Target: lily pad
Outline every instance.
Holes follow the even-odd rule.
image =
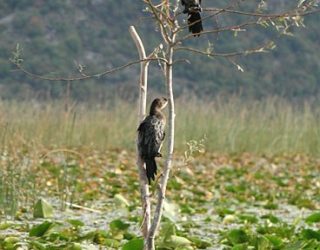
[[[114,197],[114,201],[117,206],[124,207],[128,207],[130,205],[128,201],[125,197],[120,194],[116,194]]]
[[[70,219],[66,221],[72,225],[72,226],[76,228],[81,227],[85,225],[82,221],[74,219]]]
[[[33,214],[34,218],[49,218],[53,216],[53,209],[51,205],[45,200],[41,198],[41,199],[38,200],[34,207],[34,211]]]
[[[30,231],[29,234],[30,237],[36,236],[34,237],[40,237],[44,235],[48,230],[54,226],[54,223],[52,222],[46,221],[38,225],[33,226]]]
[[[188,239],[184,237],[173,235],[171,235],[166,241],[167,246],[170,247],[175,248],[185,246],[189,246],[191,245],[191,241]]]
[[[242,229],[234,229],[230,231],[229,232],[227,238],[228,238],[230,242],[234,245],[247,242],[248,240],[248,236],[246,232]]]
[[[308,240],[312,239],[316,239],[316,240],[320,241],[320,231],[315,231],[311,229],[304,229],[302,232],[302,234],[303,238]]]
[[[122,250],[143,250],[144,244],[144,243],[143,239],[137,238],[135,239],[133,239],[126,243],[122,248]]]
[[[211,246],[212,246],[212,244],[209,240],[203,239],[199,238],[201,237],[196,237],[192,236],[194,237],[188,237],[193,243],[197,248],[198,249],[205,249]]]
[[[314,213],[307,217],[305,221],[308,223],[316,223],[320,222],[320,212],[316,212],[318,213]]]
[[[131,224],[126,223],[119,219],[115,219],[117,220],[112,220],[114,221],[110,222],[110,226],[109,224],[111,230],[115,231],[118,230],[122,231],[128,229],[130,225]]]
[[[6,237],[4,240],[4,244],[3,242],[4,249],[8,250],[12,250],[11,249],[13,250],[17,248],[16,247],[15,245],[19,242],[19,238],[17,237],[11,236]]]
[[[175,204],[171,202],[169,202],[165,200],[164,202],[163,213],[163,217],[167,218],[168,219],[173,222],[177,222],[178,218],[178,215],[179,207]]]

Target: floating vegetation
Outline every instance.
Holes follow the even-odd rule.
[[[320,185],[318,175],[320,171],[319,160],[305,155],[256,156],[249,154],[243,154],[239,156],[218,155],[203,152],[185,162],[184,155],[175,159],[172,177],[169,183],[164,215],[157,243],[158,249],[299,249],[319,249],[320,245],[320,202],[319,197]],[[142,249],[142,241],[139,228],[142,222],[138,180],[134,154],[123,150],[102,152],[86,148],[79,148],[68,151],[53,149],[51,154],[44,155],[42,151],[24,150],[23,153],[8,157],[14,169],[8,168],[3,173],[0,185],[1,197],[0,249]],[[20,182],[26,187],[35,187],[26,192],[16,188]],[[32,217],[35,211],[41,216],[48,213],[45,219]],[[26,165],[20,164],[25,159],[29,159],[30,164]],[[12,177],[5,180],[4,174]],[[5,192],[12,189],[17,193]],[[151,190],[155,190],[156,186],[152,185]],[[7,206],[16,208],[9,210]]]

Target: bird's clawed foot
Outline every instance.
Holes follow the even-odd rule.
[[[159,151],[156,155],[156,157],[157,157],[161,158],[162,156],[162,155]]]

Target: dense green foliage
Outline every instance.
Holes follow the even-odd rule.
[[[66,87],[61,83],[52,83],[31,79],[18,72],[14,72],[8,61],[15,44],[19,43],[23,48],[24,66],[32,72],[52,76],[61,76],[78,75],[77,68],[78,63],[86,66],[86,73],[96,73],[137,59],[137,54],[128,32],[129,25],[136,25],[150,52],[157,43],[158,34],[154,26],[143,10],[143,1],[122,0],[118,1],[105,1],[95,0],[71,1],[17,0],[6,1],[0,0],[0,85],[2,98],[28,98],[36,96],[42,98],[62,96]],[[234,65],[224,59],[212,59],[200,56],[188,56],[192,64],[178,64],[175,69],[175,88],[178,95],[192,90],[199,95],[215,95],[219,93],[239,93],[245,96],[260,97],[270,95],[277,95],[293,98],[314,96],[320,91],[319,48],[320,35],[318,24],[320,20],[317,14],[306,18],[307,28],[295,28],[294,32],[297,36],[280,36],[271,28],[249,28],[247,32],[240,32],[237,37],[232,34],[203,35],[198,39],[193,39],[192,44],[199,48],[205,48],[209,42],[213,44],[216,51],[227,52],[256,46],[270,38],[276,41],[277,47],[272,53],[245,57],[236,61],[244,66],[245,72],[241,74]],[[72,94],[80,100],[91,98],[102,100],[116,93],[125,98],[135,95],[139,66],[134,66],[130,68],[107,77],[74,84]],[[204,24],[204,28],[208,29],[215,25],[222,27],[227,23],[235,23],[242,19],[238,16],[230,16],[226,18],[208,19]],[[161,72],[156,64],[151,69],[151,89],[163,92]],[[291,7],[295,1],[268,1],[271,11],[280,11]],[[237,8],[244,10],[252,10],[245,0]],[[222,6],[224,1],[215,1],[216,5]],[[209,7],[210,1],[204,1],[204,7]]]

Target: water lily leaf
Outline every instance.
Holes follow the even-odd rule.
[[[0,224],[0,230],[5,230],[11,227],[12,225],[12,223],[5,222],[5,223]]]
[[[129,232],[124,232],[123,237],[124,239],[129,240],[134,239],[132,238],[137,238],[137,235],[133,233]]]
[[[109,225],[111,230],[115,231],[119,230],[123,231],[129,228],[130,224],[126,223],[119,219],[115,220],[113,220]]]
[[[47,221],[44,222],[38,225],[33,226],[30,231],[29,234],[30,237],[36,236],[34,237],[40,237],[42,236],[50,229],[55,225],[55,223]]]
[[[104,244],[106,246],[116,248],[118,249],[120,245],[120,242],[114,239],[105,239]]]
[[[179,206],[181,207],[181,213],[192,214],[194,214],[196,211],[194,208],[187,204],[183,204]]]
[[[263,208],[271,210],[274,210],[278,208],[278,205],[274,203],[270,202],[269,202],[263,206]]]
[[[80,241],[84,240],[89,241],[90,239],[90,241],[94,239],[96,234],[96,231],[91,231],[87,233],[80,237],[79,236],[79,240],[82,240]]]
[[[223,217],[229,214],[234,214],[235,212],[235,211],[228,208],[222,207],[217,207],[216,210],[217,214],[221,217]]]
[[[122,248],[122,250],[143,250],[144,244],[144,243],[143,239],[137,238],[135,239],[133,239],[126,243]]]
[[[207,240],[199,238],[200,237],[191,236],[193,237],[189,237],[187,238],[193,242],[193,243],[197,248],[198,249],[205,249],[213,245],[212,244],[212,243]]]
[[[281,247],[283,243],[282,239],[276,236],[272,235],[266,235],[265,238],[266,238],[272,243],[273,247],[278,248],[280,248]]]
[[[178,218],[178,214],[179,208],[176,204],[169,202],[165,200],[164,202],[163,213],[163,217],[167,218],[168,219],[173,222],[177,222]]]
[[[176,248],[178,247],[187,246],[191,245],[191,241],[188,239],[184,237],[173,235],[172,235],[165,241],[167,242],[165,242],[168,247]]]
[[[32,246],[32,249],[39,250],[45,250],[46,248],[45,244],[41,243],[37,241],[30,241],[30,245]]]
[[[319,241],[320,241],[320,231],[315,231],[311,229],[304,229],[302,232],[302,234],[303,238],[308,240],[315,239]]]
[[[223,220],[222,223],[226,225],[227,224],[231,224],[236,222],[237,221],[237,217],[234,215],[226,215]]]
[[[80,227],[84,226],[85,225],[82,221],[74,219],[70,219],[66,221],[72,225],[72,226],[77,228]]]
[[[49,218],[53,216],[53,209],[51,205],[45,200],[41,198],[41,199],[38,200],[34,207],[34,211],[33,214],[34,218]]]
[[[284,248],[284,250],[298,250],[302,249],[303,242],[299,241],[297,241],[299,242],[291,243]]]
[[[163,223],[163,224],[161,228],[161,233],[163,234],[164,240],[165,241],[173,235],[176,235],[176,228],[175,224],[174,224],[170,222],[167,222]]]
[[[243,221],[254,224],[258,222],[258,220],[256,216],[255,215],[247,214],[242,214],[238,216],[241,221]]]
[[[82,248],[80,243],[72,243],[72,245],[71,245],[66,249],[71,250],[80,250],[84,249]]]
[[[117,206],[124,207],[129,207],[130,204],[129,203],[127,199],[120,194],[116,194],[114,197],[114,201]]]
[[[227,237],[230,242],[234,245],[247,242],[248,240],[248,236],[244,230],[240,229],[234,229],[230,231],[229,232]]]
[[[281,220],[277,217],[271,214],[268,214],[261,217],[263,219],[268,219],[270,222],[276,224],[274,223],[279,223],[280,221]]]
[[[234,246],[233,246],[231,250],[247,250],[248,248],[248,244],[238,244]]]
[[[186,245],[188,246],[181,246],[174,249],[176,250],[194,250],[194,248],[190,245]]]
[[[6,237],[4,240],[4,244],[3,242],[4,249],[12,250],[16,249],[15,244],[19,242],[19,238],[17,237],[11,236]],[[0,246],[1,248],[1,244]]]
[[[272,249],[272,244],[266,237],[262,236],[263,237],[257,237],[256,242],[256,249],[266,250],[271,249]]]
[[[53,228],[49,230],[51,231],[45,234],[47,240],[51,242],[57,241],[58,240],[69,241],[71,237],[70,232],[73,232],[71,231],[66,230],[58,231],[54,231],[54,228]]]
[[[314,213],[307,217],[305,221],[308,223],[316,223],[320,222],[320,212],[316,212],[318,213]]]
[[[106,239],[110,236],[109,235],[107,231],[103,230],[97,230],[94,235],[93,240],[94,243],[99,244],[105,244]]]

